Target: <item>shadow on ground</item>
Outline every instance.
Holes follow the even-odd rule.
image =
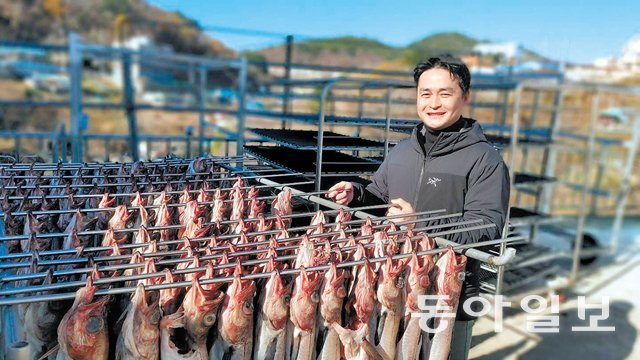
[[[615,326],[615,332],[601,332],[597,331],[583,332],[575,332],[571,330],[573,326],[588,326],[588,320],[583,320],[579,318],[577,308],[566,310],[560,315],[560,333],[541,333],[537,334],[542,340],[522,354],[522,347],[527,343],[527,339],[504,348],[499,348],[495,352],[475,358],[486,360],[512,358],[536,360],[541,359],[561,359],[566,360],[577,359],[581,360],[602,359],[626,359],[631,354],[638,332],[629,321],[629,314],[632,308],[630,303],[617,301],[610,304],[609,320],[600,321],[600,326]],[[472,347],[480,344],[492,337],[494,332],[473,337]],[[601,312],[595,309],[594,312],[587,311],[587,319],[590,314],[597,315]]]

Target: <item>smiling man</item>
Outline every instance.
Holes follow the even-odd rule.
[[[422,123],[415,127],[410,138],[397,144],[389,153],[367,187],[348,182],[340,182],[331,188],[326,196],[341,204],[356,206],[383,202],[395,204],[388,211],[388,215],[410,214],[414,212],[443,209],[450,213],[462,213],[460,218],[420,222],[416,227],[443,225],[456,222],[474,220],[496,225],[486,229],[461,232],[444,237],[461,244],[474,243],[500,238],[505,219],[510,192],[508,170],[500,155],[487,141],[478,122],[462,116],[462,111],[470,96],[470,73],[466,65],[459,59],[449,56],[433,57],[417,65],[414,71],[414,79],[416,83],[417,111]],[[467,263],[466,277],[461,294],[452,343],[450,359],[467,359],[474,318],[464,313],[461,308],[464,300],[479,293],[479,280],[477,276],[480,264],[470,258]],[[448,229],[465,227],[452,225]]]

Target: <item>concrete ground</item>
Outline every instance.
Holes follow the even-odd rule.
[[[582,268],[577,286],[567,292],[565,301],[560,305],[559,333],[541,333],[533,334],[526,331],[527,319],[530,315],[516,307],[504,312],[504,331],[495,332],[493,318],[486,316],[478,320],[474,327],[470,359],[578,359],[582,360],[597,359],[640,359],[640,285],[640,220],[626,220],[617,254],[599,258],[594,264]],[[572,332],[572,326],[587,326],[588,320],[579,319],[577,296],[585,295],[587,304],[600,304],[604,296],[610,298],[609,319],[600,321],[599,326],[615,326],[615,332]],[[608,228],[595,226],[593,233],[598,235],[600,242],[609,235]],[[586,311],[587,316],[601,314],[600,309]]]

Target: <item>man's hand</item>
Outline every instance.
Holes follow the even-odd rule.
[[[348,205],[352,201],[354,196],[353,189],[353,184],[350,182],[343,181],[333,185],[325,195],[325,197],[332,199],[335,202],[340,205]]]
[[[401,198],[391,199],[391,203],[395,206],[390,207],[387,211],[386,216],[406,214],[411,214],[415,212],[411,204],[403,199]],[[410,216],[406,217],[401,217],[389,219],[392,222],[397,223],[405,221],[414,220],[416,216]],[[405,224],[409,228],[414,228],[415,222],[410,224]]]

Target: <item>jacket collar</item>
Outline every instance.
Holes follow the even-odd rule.
[[[463,118],[468,124],[458,132],[441,132],[438,136],[428,156],[438,156],[453,152],[480,142],[487,142],[480,125],[475,119]],[[413,129],[410,139],[413,148],[420,153],[423,153],[422,147],[418,139],[418,135],[424,125],[422,122]]]

